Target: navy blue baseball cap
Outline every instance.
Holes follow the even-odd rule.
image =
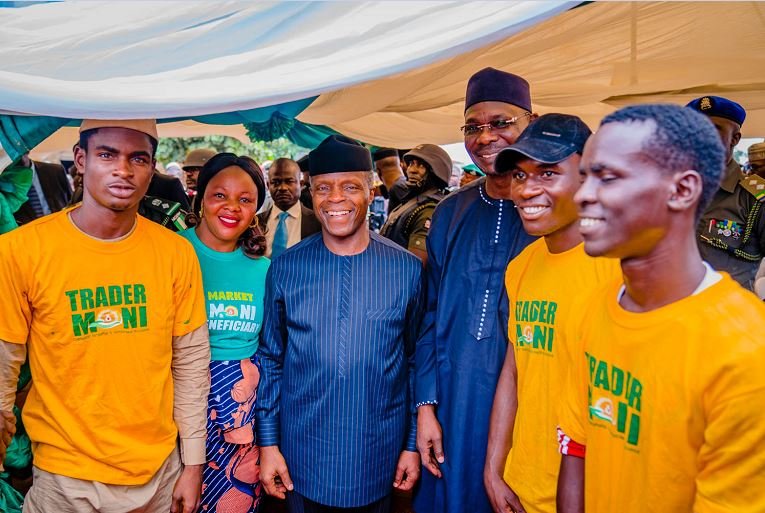
[[[717,96],[704,96],[693,100],[685,106],[689,107],[708,116],[718,117],[730,120],[742,126],[747,115],[745,109],[739,104],[726,98]]]
[[[495,161],[495,172],[502,173],[509,171],[519,159],[525,157],[542,163],[551,164],[561,162],[575,153],[581,154],[587,140],[592,134],[591,130],[579,117],[571,115],[553,113],[543,115],[535,120],[523,131],[514,144],[506,148],[499,153]]]

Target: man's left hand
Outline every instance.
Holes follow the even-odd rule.
[[[174,487],[170,512],[173,513],[195,513],[199,506],[201,499],[202,475],[202,465],[185,466]]]
[[[419,453],[411,451],[403,451],[400,456],[397,467],[393,487],[399,490],[407,491],[412,489],[419,478],[420,472],[420,458]]]

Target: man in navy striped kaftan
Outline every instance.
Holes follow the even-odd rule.
[[[355,508],[354,512],[386,513],[393,488],[411,489],[419,475],[419,456],[415,451],[416,423],[413,394],[415,344],[422,311],[421,264],[418,258],[367,229],[366,214],[371,198],[371,158],[367,149],[342,136],[331,136],[308,155],[314,209],[323,231],[300,242],[273,260],[267,280],[266,309],[259,353],[262,369],[257,409],[257,437],[261,450],[261,479],[269,494],[286,497],[290,513],[325,512],[331,508]]]

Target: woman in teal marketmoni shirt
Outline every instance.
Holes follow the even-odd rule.
[[[194,209],[200,219],[199,225],[179,233],[192,243],[200,262],[207,308],[211,350],[210,376],[211,386],[208,403],[206,454],[207,463],[203,471],[203,487],[200,511],[214,511],[230,513],[252,513],[257,512],[263,491],[259,478],[259,448],[255,445],[254,428],[254,405],[260,376],[255,354],[263,318],[265,280],[270,261],[265,256],[266,240],[259,226],[256,213],[266,197],[263,172],[254,160],[229,153],[219,153],[207,162],[198,176],[197,194]]]

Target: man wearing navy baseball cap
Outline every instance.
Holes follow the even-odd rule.
[[[716,269],[727,272],[744,287],[751,289],[765,249],[765,219],[762,214],[761,202],[765,200],[765,179],[756,175],[744,176],[739,165],[733,158],[733,149],[741,138],[741,128],[746,116],[745,108],[733,101],[719,96],[703,96],[692,101],[686,106],[708,116],[717,129],[726,150],[727,167],[723,175],[719,189],[704,213],[697,228],[697,235],[702,258]]]
[[[568,358],[570,312],[576,300],[591,293],[608,279],[618,279],[620,275],[618,259],[594,259],[585,253],[574,197],[580,185],[580,161],[585,144],[591,135],[589,127],[578,117],[564,114],[546,114],[531,123],[513,144],[499,153],[495,162],[495,171],[511,176],[511,196],[527,233],[539,237],[508,265],[504,281],[509,299],[509,346],[495,394],[491,415],[484,481],[494,511],[506,511],[509,506],[514,512],[554,513],[560,457],[555,446],[549,443],[556,424],[557,402],[561,393],[560,376],[565,375]],[[538,315],[528,313],[534,305],[544,305]]]
[[[516,164],[525,157],[543,164],[557,164],[577,153],[581,155],[582,149],[592,132],[584,122],[576,116],[561,114],[545,114],[530,124],[521,134],[515,143],[499,153],[495,162],[495,171],[501,174],[512,172]]]

